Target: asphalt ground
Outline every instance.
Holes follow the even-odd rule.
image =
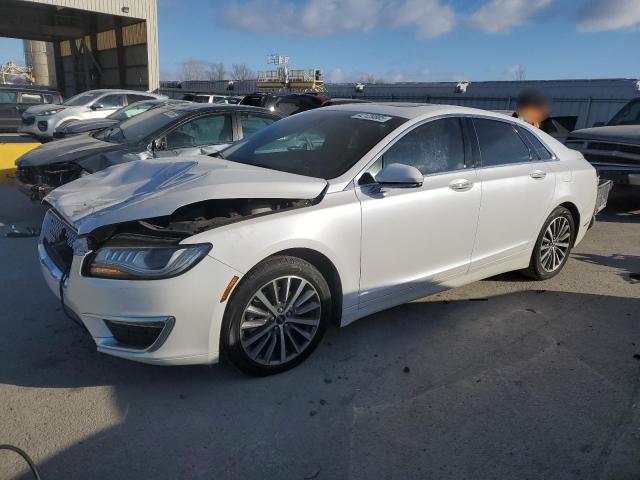
[[[96,353],[92,340],[62,314],[60,305],[41,279],[35,241],[27,227],[39,225],[43,210],[9,187],[0,187],[0,441],[25,448],[37,464],[43,479],[431,479],[640,479],[640,279],[640,197],[615,191],[609,205],[558,276],[546,282],[532,282],[512,272],[373,315],[342,329],[331,327],[319,348],[306,362],[290,372],[267,378],[249,378],[224,365],[193,367],[158,367],[131,363]],[[22,478],[27,470],[15,454],[0,451],[0,478]],[[2,237],[12,230],[26,236]]]

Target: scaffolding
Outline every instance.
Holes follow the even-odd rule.
[[[267,57],[267,64],[272,64],[276,66],[276,70],[271,70],[259,71],[255,87],[259,89],[270,90],[301,92],[327,92],[322,77],[321,69],[290,70],[288,65],[289,57],[285,55],[271,54]]]
[[[19,66],[13,62],[9,62],[0,66],[0,83],[4,84],[9,83],[13,83],[11,80],[15,77],[21,77],[25,79],[27,83],[34,84],[34,78],[32,74],[32,67],[28,66]]]

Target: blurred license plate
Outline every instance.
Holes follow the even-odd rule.
[[[598,213],[606,207],[608,199],[613,183],[611,180],[601,180],[598,186],[595,213]]]

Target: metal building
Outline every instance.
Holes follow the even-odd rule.
[[[67,96],[90,89],[99,88],[125,88],[141,90],[155,90],[159,88],[158,44],[157,35],[157,9],[156,0],[1,0],[0,5],[0,36],[47,42],[51,52],[45,49],[39,55],[52,55],[55,72],[49,72],[50,84],[55,77],[56,86]],[[34,62],[38,63],[38,55],[30,50]]]
[[[570,129],[587,127],[599,122],[607,122],[623,106],[631,99],[640,96],[640,81],[635,79],[594,79],[588,80],[509,81],[459,82],[412,82],[364,85],[363,91],[357,91],[353,83],[325,84],[328,94],[334,98],[359,98],[373,101],[396,102],[412,102],[450,104],[493,110],[514,110],[518,93],[525,88],[534,87],[543,91],[552,101],[552,116],[565,118]],[[190,92],[200,92],[243,95],[257,90],[255,81],[235,81],[230,90],[229,81],[216,81],[162,82],[161,91],[173,98],[180,98],[182,94]]]

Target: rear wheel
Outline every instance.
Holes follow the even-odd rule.
[[[243,372],[254,375],[267,375],[281,372],[296,366],[309,356],[317,346],[323,335],[331,316],[331,298],[329,286],[320,272],[310,263],[297,257],[277,256],[266,260],[248,274],[234,292],[227,310],[223,324],[222,347],[225,356]]]
[[[573,218],[571,212],[567,209],[563,207],[557,207],[550,215],[545,222],[535,244],[529,266],[525,273],[529,276],[537,280],[544,280],[552,277],[559,273],[564,266],[567,260],[572,247],[575,234],[575,227]]]

